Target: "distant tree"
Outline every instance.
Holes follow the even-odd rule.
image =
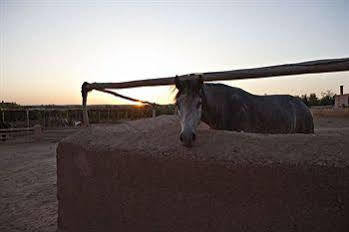
[[[318,106],[319,104],[319,100],[315,93],[311,93],[309,96],[308,100],[309,104],[309,106]]]
[[[297,97],[301,100],[308,106],[319,106],[334,105],[335,101],[335,94],[330,90],[326,90],[328,91],[321,92],[321,98],[318,98],[315,93],[311,93],[308,97],[307,94],[306,94],[299,96],[295,96]]]
[[[7,102],[1,101],[0,104],[0,108],[20,108],[20,105],[17,104],[13,102]]]
[[[302,95],[301,95],[300,99],[304,102],[305,105],[309,106],[309,103],[308,98],[306,94]]]
[[[327,90],[327,91],[321,93],[322,98],[319,101],[319,105],[334,105],[335,101],[334,95],[335,95],[331,90]]]

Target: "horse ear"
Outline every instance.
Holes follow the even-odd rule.
[[[180,81],[178,76],[176,75],[174,79],[175,85],[178,90],[180,90],[182,87],[182,85]]]

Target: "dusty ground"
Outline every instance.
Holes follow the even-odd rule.
[[[5,142],[0,142],[0,232],[13,231],[56,231],[57,204],[56,195],[56,159],[55,157],[57,142],[61,139],[77,131],[76,130],[67,130],[57,130],[48,132],[44,140],[39,142],[34,142],[31,136],[21,136]]]
[[[57,206],[56,195],[56,161],[55,152],[58,141],[63,138],[76,132],[76,130],[56,130],[47,132],[44,140],[40,142],[35,142],[28,136],[24,136],[5,142],[0,142],[0,231],[56,231]],[[317,134],[330,133],[340,134],[349,138],[349,118],[330,118],[315,118],[315,126]]]

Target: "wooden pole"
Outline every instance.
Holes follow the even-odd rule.
[[[152,108],[152,117],[155,118],[156,116],[156,110],[154,105]]]
[[[87,95],[89,90],[88,89],[88,83],[86,82],[85,81],[82,85],[81,89],[82,101],[82,115],[83,125],[85,126],[89,126],[90,124],[88,117],[87,108],[87,104],[86,106],[87,100]]]
[[[331,59],[311,61],[291,64],[280,65],[257,68],[235,70],[229,71],[200,73],[202,76],[204,81],[232,80],[251,79],[272,77],[279,76],[294,75],[316,73],[330,72],[349,71],[349,58],[342,58],[338,59]],[[117,89],[147,86],[153,86],[170,85],[174,84],[174,77],[169,77],[165,78],[149,79],[135,81],[115,83],[86,83],[85,87],[86,91],[102,89]],[[178,76],[181,79],[190,79],[196,76],[198,74],[191,74]]]
[[[320,60],[297,63],[256,68],[227,71],[217,72],[209,72],[197,74],[182,75],[178,77],[182,80],[186,80],[195,78],[199,75],[201,75],[204,81],[240,80],[245,79],[267,78],[269,77],[293,75],[330,72],[349,71],[349,58],[340,58],[338,59],[332,59]],[[98,90],[106,92],[106,89],[115,89],[130,88],[148,86],[155,86],[170,85],[174,84],[174,77],[169,77],[165,78],[149,79],[135,81],[115,83],[90,83],[84,82],[82,86],[83,121],[86,126],[89,125],[87,109],[87,96],[89,91],[94,90]]]

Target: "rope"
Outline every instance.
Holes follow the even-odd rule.
[[[137,99],[133,98],[123,95],[120,94],[110,90],[102,89],[96,89],[96,90],[110,94],[115,96],[121,98],[131,101],[138,102],[149,105],[154,106],[158,106],[158,104],[150,102]]]

